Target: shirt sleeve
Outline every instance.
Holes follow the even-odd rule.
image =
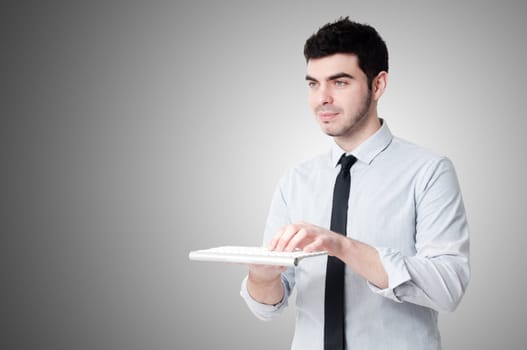
[[[376,247],[389,280],[389,286],[385,289],[380,289],[370,283],[369,285],[374,292],[397,302],[408,302],[428,307],[438,311],[453,311],[459,303],[467,287],[470,277],[469,254],[469,231],[465,211],[459,186],[453,165],[448,159],[442,158],[423,178],[421,185],[416,190],[416,234],[415,238],[416,254],[412,256],[405,256],[393,249],[381,247]]]
[[[279,303],[274,305],[262,304],[252,298],[247,289],[247,275],[242,282],[240,294],[253,314],[260,319],[265,321],[270,320],[281,312],[288,305],[287,301],[295,284],[294,279],[294,268],[288,268],[282,275],[282,283],[284,287],[284,297]],[[263,245],[267,245],[280,227],[287,225],[290,221],[287,209],[287,204],[284,198],[282,189],[285,179],[282,179],[274,193],[266,223]]]
[[[284,296],[280,302],[274,305],[264,304],[260,303],[252,298],[248,291],[247,286],[247,275],[242,282],[241,290],[240,294],[245,301],[248,307],[255,316],[260,319],[264,321],[268,321],[272,319],[277,315],[288,305],[287,301],[291,293],[291,289],[286,279],[283,274],[282,279],[282,283],[284,287]]]

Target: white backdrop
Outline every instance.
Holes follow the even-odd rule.
[[[527,117],[522,100],[526,75],[524,66],[527,5],[521,1],[366,1],[269,1],[186,1],[146,2],[6,2],[1,12],[2,66],[1,142],[3,199],[1,227],[3,252],[2,348],[103,349],[287,349],[292,336],[295,308],[291,308],[278,320],[265,324],[252,316],[237,293],[246,269],[242,266],[188,262],[189,250],[223,244],[259,244],[273,187],[290,165],[327,149],[330,140],[319,131],[308,108],[302,50],[305,39],[325,23],[344,15],[375,26],[387,42],[390,54],[390,81],[379,108],[394,134],[451,157],[458,171],[472,234],[472,282],[457,312],[439,316],[444,349],[475,349],[520,348],[527,340],[523,322],[527,285],[520,266],[527,241],[523,225],[526,202],[525,134]]]

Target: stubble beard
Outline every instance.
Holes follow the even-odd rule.
[[[325,132],[328,136],[335,137],[340,137],[350,135],[362,125],[367,119],[369,112],[372,100],[372,94],[370,90],[368,90],[368,93],[361,106],[360,110],[345,124],[335,130],[326,130]]]

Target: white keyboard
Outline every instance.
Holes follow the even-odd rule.
[[[192,251],[189,254],[189,259],[199,261],[228,262],[235,263],[273,265],[284,266],[297,266],[302,259],[321,255],[325,255],[328,253],[323,251],[319,252],[306,253],[300,250],[289,252],[271,251],[266,248],[262,247],[230,246],[224,246],[208,249]]]

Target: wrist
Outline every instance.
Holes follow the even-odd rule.
[[[345,261],[351,250],[353,245],[353,241],[352,239],[340,234],[339,235],[337,243],[337,251],[336,258],[337,256],[340,260]]]
[[[284,296],[284,289],[281,277],[281,274],[274,276],[263,277],[254,273],[253,271],[249,270],[247,281],[247,290],[250,296],[256,301],[263,304],[272,305],[280,304]]]
[[[269,275],[270,274],[262,274],[256,273],[251,269],[249,269],[248,277],[248,281],[254,285],[256,285],[260,287],[264,287],[270,285],[276,284],[279,280],[281,283],[281,273]]]

